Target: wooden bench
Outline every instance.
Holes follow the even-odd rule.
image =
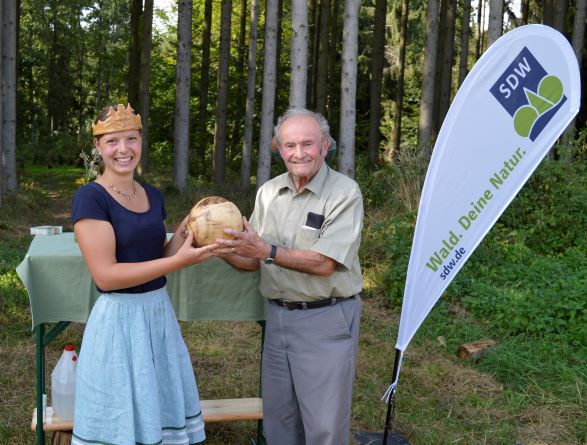
[[[235,399],[202,400],[201,405],[204,423],[244,420],[260,420],[263,418],[262,403],[262,398],[239,398]],[[46,416],[46,420],[43,425],[43,430],[47,432],[62,431],[71,431],[73,428],[73,421],[62,421],[53,411],[52,407],[47,407]],[[33,411],[31,427],[34,432],[37,428],[37,411],[36,407]]]

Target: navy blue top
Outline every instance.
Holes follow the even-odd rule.
[[[93,219],[107,221],[111,224],[114,230],[116,241],[116,260],[120,263],[130,263],[147,261],[163,257],[163,249],[166,239],[166,232],[164,223],[166,213],[162,193],[153,187],[146,184],[141,184],[145,190],[149,201],[149,210],[145,212],[135,212],[126,208],[116,201],[102,185],[93,182],[82,186],[76,192],[73,199],[71,216],[73,224],[82,219]],[[143,284],[124,289],[105,291],[96,286],[100,293],[118,292],[123,293],[141,293],[159,289],[166,284],[165,275]]]

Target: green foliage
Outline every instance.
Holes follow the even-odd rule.
[[[459,300],[480,319],[490,320],[496,331],[505,336],[522,334],[542,339],[556,338],[569,343],[583,354],[587,354],[587,301],[584,296],[587,285],[587,240],[584,229],[587,224],[587,178],[583,163],[567,164],[546,161],[492,230],[452,284],[451,297]]]
[[[401,297],[404,281],[404,277],[410,245],[401,247],[396,243],[402,241],[402,232],[405,232],[405,226],[399,218],[388,216],[375,212],[367,212],[365,216],[363,235],[360,253],[362,266],[369,275],[375,275],[371,278],[375,289],[370,292],[389,292],[392,302]],[[391,238],[395,241],[395,249],[389,249]],[[373,269],[376,273],[369,273]]]
[[[577,347],[587,346],[587,303],[584,292],[587,287],[587,272],[584,266],[587,262],[587,254],[573,247],[562,254],[554,256],[537,256],[535,252],[515,244],[514,246],[501,246],[501,251],[496,255],[491,255],[491,248],[481,250],[456,280],[454,292],[458,293],[463,304],[479,318],[493,321],[495,329],[502,335],[513,334],[527,334],[537,338],[556,338],[564,340]]]
[[[582,159],[571,164],[560,162],[545,162],[540,166],[512,204],[502,217],[501,223],[519,232],[523,242],[537,252],[541,254],[551,254],[562,253],[569,247],[587,245],[587,236],[584,230],[575,230],[579,227],[587,227],[587,213],[585,207],[587,200],[587,163]]]
[[[416,345],[426,345],[439,338],[446,349],[454,352],[460,344],[486,337],[496,339],[498,347],[473,366],[497,379],[505,388],[505,395],[512,410],[526,410],[546,401],[548,405],[565,412],[584,412],[584,395],[587,390],[587,301],[584,294],[587,289],[587,239],[584,231],[587,226],[587,174],[584,159],[571,163],[556,161],[544,161],[473,254],[426,319],[413,339]],[[399,312],[415,223],[415,212],[407,211],[398,188],[407,181],[391,166],[388,171],[359,176],[369,206],[367,210],[362,253],[370,281],[389,296],[392,307]],[[584,438],[587,431],[578,420],[568,432],[568,437]],[[468,400],[467,406],[475,405],[475,400]]]
[[[538,339],[559,338],[584,351],[587,344],[587,301],[584,296],[587,285],[587,240],[584,229],[587,225],[587,177],[584,163],[567,164],[556,162],[545,162],[496,224],[448,289],[448,297],[463,304],[474,316],[491,324],[497,333],[503,336],[525,334]],[[398,172],[392,170],[389,174],[379,171],[365,179],[364,191],[367,204],[376,206],[387,205],[397,216],[373,221],[367,220],[368,239],[366,250],[370,250],[370,243],[385,245],[384,258],[387,265],[376,281],[387,291],[394,302],[401,300],[414,226],[414,212],[406,212],[398,189],[406,182],[406,168],[402,168],[404,177],[398,181]]]

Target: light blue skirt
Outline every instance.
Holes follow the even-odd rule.
[[[158,290],[140,294],[102,294],[94,305],[86,326],[78,361],[72,445],[100,444],[133,445],[137,444],[186,445],[203,441],[205,436],[198,392],[191,361],[165,287]]]

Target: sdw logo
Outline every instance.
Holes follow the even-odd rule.
[[[513,118],[514,129],[520,136],[530,138],[533,142],[567,99],[564,94],[563,85],[560,79],[553,75],[549,75],[528,49],[525,46],[492,87],[490,91],[504,108]]]

